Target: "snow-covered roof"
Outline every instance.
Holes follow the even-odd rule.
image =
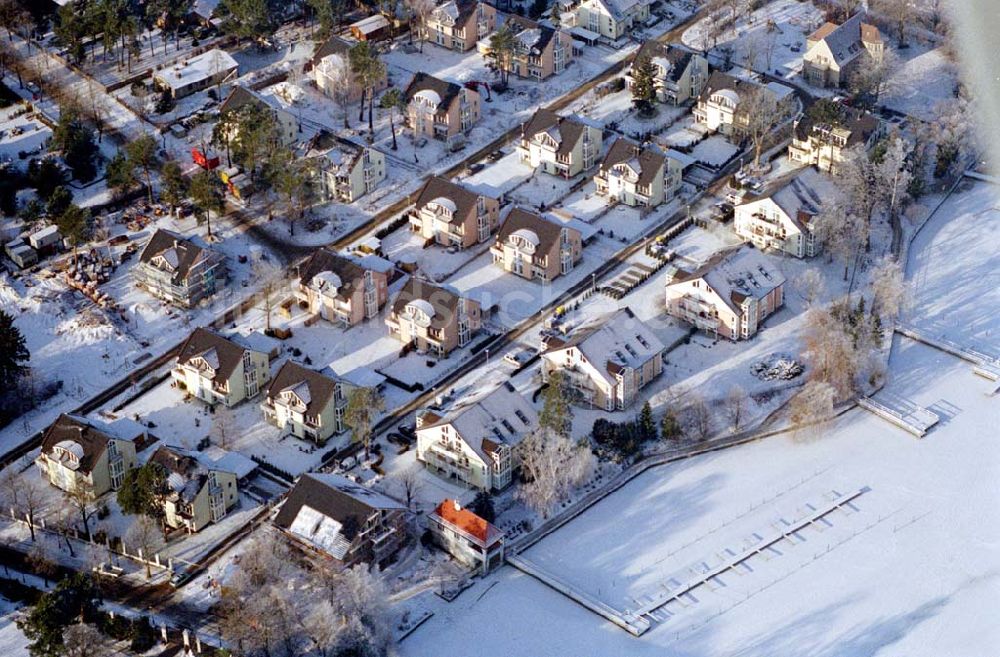
[[[200,453],[202,463],[210,469],[234,474],[238,480],[244,479],[257,469],[257,464],[251,459],[240,453],[223,449],[213,444]]]
[[[447,209],[452,213],[456,212],[457,208],[456,203],[452,199],[444,197],[437,197],[429,202],[438,205]]]
[[[343,524],[325,515],[308,505],[302,505],[288,529],[288,531],[305,540],[334,557],[342,560],[350,546],[350,542],[341,532]]]
[[[537,248],[540,243],[539,237],[534,231],[524,228],[512,232],[510,236],[516,236],[531,244]]]
[[[229,73],[238,69],[238,64],[234,58],[225,51],[218,49],[212,49],[193,58],[156,72],[156,79],[174,90],[183,89],[202,82],[218,74]]]
[[[354,369],[340,376],[345,382],[356,387],[375,388],[381,385],[386,381],[386,377],[371,368],[362,366]]]
[[[717,294],[730,309],[738,315],[742,315],[741,304],[747,298],[762,299],[773,290],[785,283],[785,278],[778,268],[776,267],[756,249],[747,244],[717,253],[694,272],[679,271],[669,285],[673,285],[695,279],[701,279]]]

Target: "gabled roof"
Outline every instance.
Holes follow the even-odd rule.
[[[526,434],[534,430],[538,423],[537,413],[531,405],[508,381],[491,391],[485,392],[479,390],[453,403],[448,411],[443,414],[432,411],[422,416],[426,422],[418,431],[449,424],[458,436],[486,463],[491,463],[493,455],[501,445],[513,446]],[[430,418],[438,418],[430,423]]]
[[[538,54],[543,52],[556,34],[556,30],[525,17],[514,14],[507,15],[505,24],[509,26],[527,52]]]
[[[640,147],[639,145],[624,138],[618,138],[610,148],[600,166],[600,172],[605,173],[617,165],[626,164],[635,171],[639,177],[637,185],[650,185],[658,175],[662,177],[668,157],[653,146]]]
[[[337,384],[337,380],[289,360],[284,363],[269,385],[267,391],[267,399],[276,399],[282,392],[291,391],[302,401],[306,408],[305,415],[314,416],[319,416],[333,399]]]
[[[604,318],[599,319],[588,325],[577,329],[566,341],[557,340],[544,353],[560,351],[575,346],[606,382],[613,385],[617,382],[615,375],[625,368],[637,369],[652,358],[658,357],[665,347],[648,326],[636,317],[629,307],[625,307]]]
[[[685,72],[694,53],[687,49],[677,45],[656,40],[648,40],[643,43],[633,60],[633,64],[642,58],[647,58],[651,61],[667,69],[667,79],[673,82],[677,82]]]
[[[739,97],[749,93],[754,89],[758,88],[760,85],[751,81],[737,78],[728,74],[718,71],[714,71],[709,77],[698,100],[707,101],[715,92],[726,90],[734,90]]]
[[[158,268],[172,273],[171,280],[175,285],[185,281],[189,272],[192,267],[210,254],[215,254],[209,249],[203,248],[178,234],[164,229],[157,229],[147,243],[139,257],[140,263]],[[165,267],[158,266],[153,260],[162,256]]]
[[[134,441],[143,435],[141,431],[127,437],[121,435],[111,426],[70,414],[62,414],[45,431],[42,437],[41,452],[52,456],[54,448],[58,446],[72,453],[77,457],[79,464],[75,469],[82,473],[89,473],[107,449],[108,442],[113,439]]]
[[[241,360],[247,348],[208,329],[199,327],[192,332],[182,346],[178,356],[178,364],[186,364],[196,357],[201,357],[205,359],[215,372],[215,378],[221,381],[228,380]]]
[[[538,242],[535,246],[540,254],[548,254],[559,244],[562,228],[579,233],[576,229],[555,220],[515,207],[509,214],[498,232],[496,240],[499,244],[506,241],[510,235],[518,231],[530,231],[537,237]]]
[[[413,303],[427,307],[428,313],[431,317],[431,328],[440,329],[446,326],[457,314],[460,295],[450,288],[439,286],[415,277],[411,277],[394,300],[392,312],[397,316],[402,314],[408,304]]]
[[[444,499],[432,513],[439,521],[469,536],[482,547],[488,548],[503,538],[503,533],[493,525],[473,512],[461,507],[458,501],[453,499]]]
[[[418,195],[415,205],[418,210],[422,209],[428,203],[442,199],[449,201],[454,205],[452,223],[461,223],[470,213],[475,211],[480,194],[475,193],[464,186],[438,176],[433,176],[427,180]]]
[[[307,261],[299,267],[300,285],[309,286],[317,276],[327,273],[333,273],[340,283],[337,287],[337,298],[349,299],[357,287],[363,287],[365,269],[352,257],[334,252],[328,248],[324,247],[314,251]]]
[[[606,9],[608,14],[612,16],[615,20],[622,20],[637,6],[645,4],[650,4],[650,0],[592,0]]]
[[[475,0],[446,0],[433,9],[431,13],[438,13],[447,15],[454,20],[456,25],[463,25],[476,10],[479,3]]]
[[[747,298],[761,299],[776,288],[784,284],[785,278],[771,262],[750,245],[743,245],[721,251],[693,271],[679,270],[669,285],[697,279],[703,279],[738,317],[743,313],[740,304]]]
[[[528,122],[522,125],[522,138],[530,140],[540,133],[546,133],[558,143],[557,154],[566,154],[571,152],[583,134],[586,127],[583,123],[572,118],[563,117],[548,109],[539,108]]]
[[[185,450],[164,445],[160,445],[149,458],[149,462],[157,463],[167,471],[167,482],[172,491],[178,495],[180,499],[190,503],[195,498],[207,482],[209,471],[196,457]]]
[[[337,35],[332,35],[315,50],[311,60],[314,66],[327,56],[335,54],[340,55],[346,59],[350,50],[355,44]]]
[[[814,130],[837,128],[845,130],[849,133],[847,147],[862,143],[866,143],[873,133],[877,132],[879,125],[879,119],[871,113],[838,104],[839,118],[832,124],[819,124],[811,118],[808,111],[804,112],[801,118],[794,125],[795,135],[798,140],[806,140]]]
[[[864,49],[864,43],[881,43],[882,39],[878,28],[872,25],[863,23],[865,16],[864,11],[859,11],[842,24],[838,26],[830,22],[826,23],[808,37],[807,41],[816,44],[824,42],[838,65],[842,66],[857,57]]]
[[[819,214],[822,207],[822,201],[818,193],[805,182],[796,177],[782,187],[771,191],[755,199],[750,203],[756,203],[769,198],[789,219],[800,231],[805,232],[813,218]]]
[[[409,103],[417,93],[424,91],[430,91],[435,93],[439,99],[437,110],[446,111],[458,97],[463,88],[458,84],[440,79],[423,72],[416,72],[407,87],[404,95]]]
[[[359,532],[372,514],[378,511],[403,511],[406,507],[397,501],[372,489],[353,482],[340,475],[321,473],[306,473],[300,477],[284,502],[274,520],[275,525],[342,560]]]

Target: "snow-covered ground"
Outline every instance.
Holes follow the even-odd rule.
[[[974,375],[969,363],[904,338],[897,338],[886,391],[938,412],[942,420],[922,441],[866,411],[854,409],[826,425],[651,469],[530,549],[525,556],[577,587],[622,610],[638,608],[638,600],[684,583],[770,536],[806,514],[822,510],[836,494],[861,493],[853,502],[747,562],[748,567],[724,573],[660,613],[649,631],[637,640],[537,581],[509,567],[482,581],[451,605],[438,604],[433,618],[400,646],[404,655],[457,654],[474,642],[480,655],[742,655],[808,654],[813,655],[990,655],[1000,636],[990,610],[997,596],[1000,553],[992,536],[1000,518],[994,487],[1000,464],[991,442],[997,415],[992,383]],[[914,243],[908,275],[914,282],[916,304],[927,321],[961,330],[968,322],[981,340],[998,347],[994,242],[1000,216],[995,210],[996,187],[980,185],[950,200]],[[953,282],[958,268],[964,273],[961,286]]]
[[[29,643],[23,632],[15,625],[15,616],[18,610],[18,605],[0,597],[0,653],[8,657],[26,657],[28,653],[27,648]]]
[[[906,60],[894,74],[881,101],[888,108],[925,120],[931,120],[934,116],[934,109],[938,103],[953,98],[958,78],[955,64],[949,61],[940,48],[927,50],[925,46],[914,44],[910,50],[921,53]]]

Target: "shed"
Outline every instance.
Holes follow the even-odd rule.
[[[58,247],[62,239],[56,225],[50,225],[29,235],[28,240],[29,244],[40,253],[49,253],[55,251]]]
[[[8,256],[19,268],[24,269],[38,262],[38,256],[36,251],[26,244],[20,238],[9,243],[5,246],[5,250]]]
[[[391,23],[386,17],[380,14],[376,14],[356,22],[349,26],[350,32],[352,36],[360,41],[378,41],[387,39],[391,37]]]

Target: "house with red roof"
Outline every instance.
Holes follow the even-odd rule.
[[[468,509],[464,509],[458,501],[453,499],[444,499],[428,517],[428,527],[436,542],[458,560],[467,565],[481,570],[484,575],[502,564],[504,556],[504,546],[503,533],[496,527]]]

